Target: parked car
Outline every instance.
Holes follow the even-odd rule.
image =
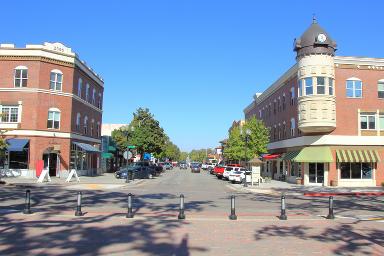
[[[172,170],[173,168],[172,164],[168,162],[165,162],[163,166],[164,169],[167,170]]]
[[[233,183],[243,183],[245,179],[245,173],[247,176],[247,182],[250,182],[251,180],[251,171],[248,170],[244,168],[239,169],[241,170],[234,172],[235,173],[231,174],[230,181]]]
[[[239,167],[229,166],[227,166],[224,171],[223,174],[223,175],[222,179],[227,180],[229,180],[229,176],[231,172],[236,171],[240,168]]]
[[[190,168],[191,168],[191,172],[194,173],[200,173],[200,171],[201,165],[198,163],[191,163]]]
[[[213,174],[215,174],[217,178],[221,179],[225,168],[225,165],[219,164],[221,165],[217,165],[213,170]]]
[[[206,169],[211,172],[211,170],[213,170],[216,165],[215,163],[207,163],[206,165]]]
[[[187,163],[186,162],[182,162],[179,164],[179,168],[182,169],[187,169],[188,167]]]
[[[201,168],[201,169],[206,170],[208,166],[208,163],[202,163]]]
[[[122,168],[120,170],[115,172],[115,177],[119,179],[127,179],[127,175],[131,174],[132,175],[132,179],[146,179],[151,178],[152,175],[151,172],[150,168],[146,167],[133,166],[130,166]]]

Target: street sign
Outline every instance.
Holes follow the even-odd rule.
[[[137,147],[133,145],[129,145],[128,148],[131,149],[135,149]]]
[[[128,159],[126,158],[131,159],[133,155],[132,152],[128,151],[125,151],[123,154],[124,159]]]

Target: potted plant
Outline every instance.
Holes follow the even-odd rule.
[[[300,177],[296,177],[296,183],[297,185],[301,185],[302,183],[302,178]]]

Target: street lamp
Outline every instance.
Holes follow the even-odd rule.
[[[128,140],[129,136],[129,131],[128,129],[127,136],[127,141],[126,154],[127,158],[125,159],[127,160],[126,163],[126,167],[128,167],[128,162],[129,156],[128,158],[129,146],[129,138]],[[130,129],[132,133],[133,131],[134,133],[134,128],[132,125]]]
[[[244,154],[245,152],[244,157],[244,158],[246,170],[247,170],[247,151],[249,135],[251,134],[251,131],[248,129],[247,128],[244,132],[243,129],[239,130],[244,137],[245,141]],[[244,187],[245,187],[249,186],[247,184],[247,171],[245,171],[244,176],[245,176]]]

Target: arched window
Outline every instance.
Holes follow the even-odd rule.
[[[295,119],[293,118],[291,118],[291,137],[294,137],[295,135]]]
[[[81,78],[79,78],[78,83],[78,87],[77,94],[81,99],[82,95],[82,83],[83,83]]]
[[[383,99],[384,97],[384,79],[382,79],[378,81],[378,98],[379,98]]]
[[[96,131],[97,129],[96,133],[96,137],[100,137],[101,131],[100,122],[97,122],[97,126]]]
[[[350,98],[362,98],[362,82],[360,79],[353,77],[346,80],[346,96]]]
[[[28,68],[24,66],[17,66],[14,71],[14,86],[17,87],[27,87],[28,75]]]
[[[102,107],[102,97],[101,93],[99,93],[98,102],[98,108],[101,109]]]
[[[283,124],[283,128],[281,129],[283,129],[282,134],[283,138],[286,138],[286,124],[284,120]]]
[[[285,110],[286,105],[286,101],[285,92],[282,97],[282,109]]]
[[[89,99],[89,90],[90,86],[87,82],[86,87],[86,92],[85,99],[88,103]]]
[[[293,105],[294,105],[295,98],[295,94],[294,87],[291,87],[291,95],[290,104]]]
[[[282,135],[281,129],[281,125],[279,122],[278,127],[278,140],[282,139],[281,138],[281,133]]]
[[[94,126],[95,120],[93,119],[92,118],[90,130],[90,135],[93,136],[94,136]]]
[[[80,113],[77,113],[76,122],[76,131],[78,131],[79,133],[80,129],[81,117]]]
[[[84,129],[83,127],[84,131],[84,134],[87,135],[88,129],[88,118],[86,115],[84,118]]]
[[[96,101],[96,97],[95,99],[96,95],[96,89],[93,89],[92,96],[92,104],[95,105]]]
[[[61,112],[59,109],[55,108],[51,108],[48,110],[48,114],[47,127],[49,129],[58,129],[60,128],[60,124]]]
[[[60,91],[62,90],[63,74],[60,70],[56,69],[55,69],[51,71],[50,78],[50,89],[52,90],[56,90]]]

